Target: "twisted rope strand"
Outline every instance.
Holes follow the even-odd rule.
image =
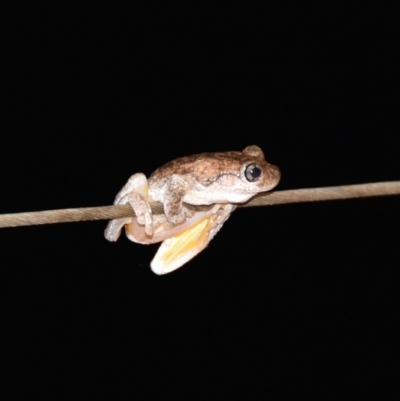
[[[281,204],[322,201],[347,199],[380,196],[395,195],[400,195],[400,181],[371,183],[364,184],[291,190],[271,192],[256,197],[238,207],[268,206]],[[11,227],[72,222],[95,220],[108,220],[132,216],[136,216],[130,205],[114,205],[112,206],[78,208],[31,212],[0,215],[0,228]],[[151,203],[153,214],[158,214],[163,213],[163,206],[159,203]]]

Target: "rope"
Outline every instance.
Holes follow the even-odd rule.
[[[321,201],[368,197],[394,195],[400,195],[400,181],[395,181],[391,182],[386,182],[316,188],[291,190],[271,192],[254,198],[239,207],[264,206],[292,203]],[[0,215],[0,228],[11,227],[72,222],[95,220],[108,220],[126,217],[135,215],[130,205],[109,206],[67,209],[33,212],[6,214]],[[153,214],[158,214],[163,213],[163,206],[159,203],[151,203]],[[205,207],[199,207],[189,206],[196,209]]]

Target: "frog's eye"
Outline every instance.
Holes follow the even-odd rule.
[[[262,171],[261,166],[257,164],[252,163],[247,166],[244,173],[246,178],[249,182],[253,182],[258,181],[261,175]]]

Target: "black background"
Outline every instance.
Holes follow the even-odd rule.
[[[1,186],[1,213],[108,205],[131,174],[139,171],[148,174],[175,157],[209,151],[240,150],[253,143],[262,147],[268,161],[281,167],[282,179],[278,189],[288,189],[399,180],[399,15],[395,10],[303,7],[289,3],[276,8],[208,8],[201,6],[114,10],[107,8],[58,8],[14,10],[4,14],[5,42],[2,59]],[[33,377],[36,384],[16,386],[15,391],[25,393],[45,387],[58,392],[65,377],[90,382],[87,392],[103,392],[104,382],[113,395],[143,389],[185,387],[193,381],[205,388],[210,382],[229,387],[243,386],[251,392],[278,384],[284,390],[289,376],[299,378],[298,387],[313,390],[324,389],[330,376],[340,383],[371,384],[367,377],[396,359],[399,275],[399,197],[379,198],[237,210],[205,251],[176,272],[159,278],[148,267],[158,245],[143,246],[130,242],[123,235],[117,243],[108,243],[102,235],[107,222],[76,223],[0,230],[2,253],[0,285],[5,298],[3,318],[15,367],[10,376]],[[386,374],[386,386],[398,377],[398,366]],[[51,381],[46,380],[48,372],[55,373]]]

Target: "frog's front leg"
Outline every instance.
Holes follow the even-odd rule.
[[[164,207],[164,212],[166,216],[169,223],[173,226],[180,224],[186,221],[187,218],[192,216],[193,212],[191,211],[183,205],[183,199],[187,191],[187,186],[185,182],[182,178],[177,175],[172,175],[169,179],[164,192],[164,199],[163,203]]]
[[[138,223],[145,226],[145,231],[148,236],[152,236],[153,232],[153,219],[151,207],[147,199],[148,197],[148,185],[146,176],[140,172],[131,176],[129,180],[116,196],[114,203],[113,205],[130,204],[135,212]],[[127,218],[115,219],[110,221],[105,231],[105,237],[110,241],[115,241],[119,238],[121,230],[125,225],[131,223],[133,218],[128,216]]]

